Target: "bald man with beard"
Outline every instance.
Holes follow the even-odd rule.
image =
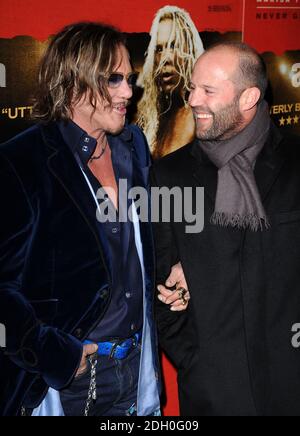
[[[293,340],[295,322],[300,322],[300,142],[298,137],[283,136],[271,121],[268,106],[264,98],[267,85],[266,68],[260,56],[246,44],[224,43],[212,47],[198,59],[192,75],[189,101],[196,123],[196,140],[155,164],[152,176],[154,186],[205,188],[205,227],[201,234],[185,234],[185,222],[158,223],[155,228],[158,276],[158,283],[162,284],[173,259],[180,259],[191,295],[190,305],[186,313],[171,313],[161,302],[167,303],[170,293],[166,287],[159,285],[157,315],[161,345],[178,368],[181,414],[188,416],[300,416],[300,352]]]

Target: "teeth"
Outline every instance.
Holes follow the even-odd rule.
[[[208,119],[212,118],[212,115],[208,114],[196,114],[196,118],[199,119]]]
[[[115,105],[114,108],[118,110],[121,110],[125,108],[125,105],[123,104],[119,104],[121,105]]]

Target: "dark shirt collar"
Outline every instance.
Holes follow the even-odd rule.
[[[62,135],[64,140],[71,150],[74,155],[78,154],[81,161],[86,167],[97,145],[97,140],[89,135],[81,128],[75,123],[71,120],[62,120],[58,122],[58,126]],[[118,136],[108,135],[108,140],[111,147],[113,147],[116,138],[120,139],[126,142],[131,141],[132,137],[132,133],[129,128],[127,122],[123,130]]]

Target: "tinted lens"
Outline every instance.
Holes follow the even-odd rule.
[[[108,81],[108,86],[114,88],[119,86],[123,80],[124,76],[121,74],[117,73],[113,73],[109,76]]]
[[[137,73],[133,73],[129,74],[129,75],[127,79],[127,82],[129,86],[134,86],[136,85],[138,76]]]
[[[108,86],[112,88],[116,88],[116,87],[120,86],[120,85],[124,79],[124,75],[120,73],[111,73],[108,79]],[[129,86],[135,86],[136,84],[138,75],[135,73],[130,73],[126,78],[127,82]]]

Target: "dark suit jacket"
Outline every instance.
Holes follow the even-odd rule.
[[[211,225],[210,218],[214,210],[217,182],[217,169],[203,153],[195,153],[196,142],[188,145],[158,162],[153,166],[153,184],[157,186],[205,187],[205,228],[201,234],[185,234],[186,223],[160,223],[155,226],[155,238],[157,253],[158,280],[161,284],[166,278],[172,264],[176,261],[181,260],[191,294],[191,301],[187,312],[172,314],[164,304],[158,303],[157,310],[160,343],[179,369],[178,374],[181,411],[185,415],[300,415],[300,350],[292,347],[292,326],[300,321],[300,141],[298,137],[282,138],[276,128],[272,126],[270,137],[256,163],[255,175],[260,194],[271,222],[270,230],[256,233]]]
[[[56,123],[45,126],[35,126],[0,147],[0,188],[2,201],[0,235],[0,322],[6,326],[6,348],[0,351],[0,415],[14,415],[19,413],[21,404],[31,409],[40,403],[49,386],[59,390],[67,386],[76,373],[82,354],[82,342],[100,321],[108,306],[111,298],[110,271],[105,259],[109,258],[100,240],[95,220],[96,206],[78,165],[69,148],[64,142]],[[132,132],[133,156],[133,172],[137,186],[147,186],[150,161],[148,149],[143,136],[136,127],[130,127]],[[148,298],[153,300],[154,272],[153,246],[150,224],[144,223],[141,227],[141,236],[144,247]]]

